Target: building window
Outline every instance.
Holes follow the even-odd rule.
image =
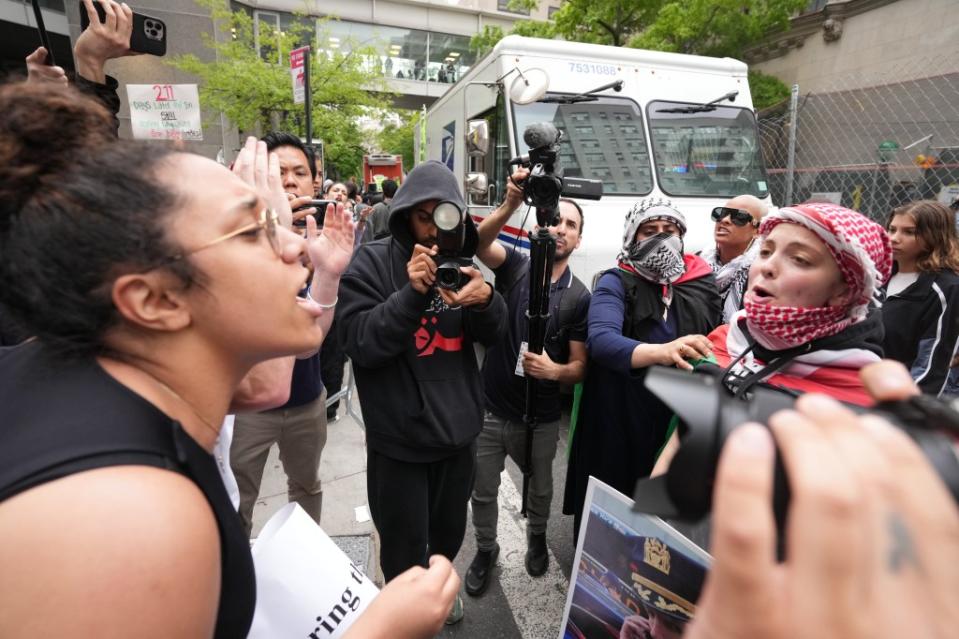
[[[261,58],[267,61],[282,64],[277,38],[277,34],[280,29],[280,14],[256,10],[254,14],[254,40],[255,46]]]
[[[369,70],[378,71],[386,76],[402,79],[426,79],[427,44],[428,36],[425,31],[333,20],[318,24],[317,43],[318,49],[332,55],[337,53],[348,54],[360,49],[366,49],[368,56],[365,62]]]
[[[548,19],[553,19],[554,15],[558,10],[559,12],[560,7],[555,6],[551,6],[549,7],[548,8]]]
[[[517,14],[526,15],[530,15],[530,10],[527,8],[510,8],[510,0],[497,0],[497,7],[499,11]]]
[[[319,24],[317,31],[318,50],[332,54],[336,52],[346,54],[361,48],[367,49],[368,57],[366,63],[369,69],[379,72],[386,77],[397,79],[454,83],[467,72],[475,60],[475,56],[469,49],[469,37],[449,34],[431,33],[419,30],[334,20]]]
[[[459,80],[469,69],[475,61],[475,55],[470,50],[469,43],[471,39],[467,36],[463,36],[430,32],[429,36],[428,59],[426,73],[426,80],[452,84]]]

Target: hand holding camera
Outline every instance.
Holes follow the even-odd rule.
[[[524,202],[524,195],[523,186],[530,173],[528,167],[519,166],[508,179],[506,187],[506,192],[504,201],[504,205],[513,212]]]
[[[788,550],[784,563],[776,563],[777,529],[773,511],[775,446],[768,430],[756,424],[743,425],[730,435],[719,462],[713,506],[712,550],[715,560],[687,638],[761,637],[787,639],[828,628],[831,637],[950,637],[959,623],[959,511],[953,498],[919,447],[903,430],[874,415],[858,415],[829,398],[811,395],[798,399],[795,409],[779,412],[768,420],[783,458],[792,493],[786,531]],[[907,372],[881,363],[884,385],[912,385]]]
[[[481,272],[473,266],[464,266],[459,269],[465,282],[458,290],[439,287],[439,292],[444,302],[451,307],[462,307],[483,306],[488,303],[492,295],[492,289],[486,282]]]
[[[414,246],[412,257],[407,264],[407,271],[410,283],[414,290],[422,294],[427,294],[436,281],[436,272],[437,266],[433,258],[437,253],[436,247],[428,247],[418,244]]]

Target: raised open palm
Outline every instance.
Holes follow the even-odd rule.
[[[335,208],[331,203],[326,210],[322,232],[318,230],[315,220],[312,216],[307,216],[307,251],[315,269],[337,277],[344,272],[348,265],[352,256],[354,244],[354,226],[349,212],[341,204],[337,204]]]

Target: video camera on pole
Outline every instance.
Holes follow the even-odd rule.
[[[549,293],[557,240],[547,229],[560,223],[559,202],[561,196],[594,199],[601,199],[603,182],[596,180],[564,178],[558,160],[558,150],[563,134],[552,124],[547,122],[530,124],[524,132],[524,140],[530,150],[528,155],[511,159],[509,164],[530,167],[530,173],[522,185],[517,185],[522,189],[525,202],[535,208],[538,228],[530,236],[530,274],[527,345],[529,353],[542,354],[549,316]],[[527,429],[523,479],[521,514],[525,517],[532,469],[533,434],[537,426],[538,382],[533,376],[526,375],[526,396],[524,420]]]
[[[558,206],[560,197],[565,197],[598,200],[602,197],[603,185],[601,181],[581,178],[564,178],[562,170],[558,165],[558,153],[563,134],[550,122],[529,124],[524,133],[524,141],[530,150],[528,154],[510,160],[509,164],[523,166],[530,169],[530,174],[522,186],[525,202],[537,210],[537,222],[540,227],[554,225],[558,222]]]
[[[771,415],[780,410],[791,408],[797,396],[780,388],[757,384],[742,393],[736,385],[736,378],[715,365],[699,366],[694,373],[656,366],[649,370],[644,383],[680,418],[679,428],[680,445],[665,475],[638,480],[634,495],[634,510],[663,517],[695,522],[710,512],[715,477],[720,451],[730,433],[747,422],[767,424]],[[959,398],[950,403],[925,395],[916,395],[905,400],[881,402],[871,409],[849,405],[854,412],[875,414],[886,419],[907,433],[917,444],[959,505]],[[781,456],[777,451],[774,475],[773,507],[780,539],[782,541],[789,501],[788,481]]]

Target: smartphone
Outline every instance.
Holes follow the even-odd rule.
[[[308,204],[294,210],[293,213],[309,208],[315,208],[316,212],[313,216],[316,220],[318,226],[322,227],[325,220],[325,215],[328,205],[332,205],[336,206],[337,202],[329,200],[313,200]],[[306,216],[293,221],[293,227],[302,229],[306,227]]]
[[[54,55],[50,40],[43,21],[42,13],[38,0],[32,0],[32,4],[36,23],[42,46],[46,49],[47,53],[45,64],[51,67],[55,65]]]
[[[133,12],[133,25],[130,44],[131,51],[159,56],[165,56],[167,45],[166,36],[167,32],[165,23],[161,20]],[[89,25],[89,18],[85,4],[80,0],[81,31],[86,29]],[[106,18],[105,9],[95,0],[94,5],[100,22],[103,23]]]

